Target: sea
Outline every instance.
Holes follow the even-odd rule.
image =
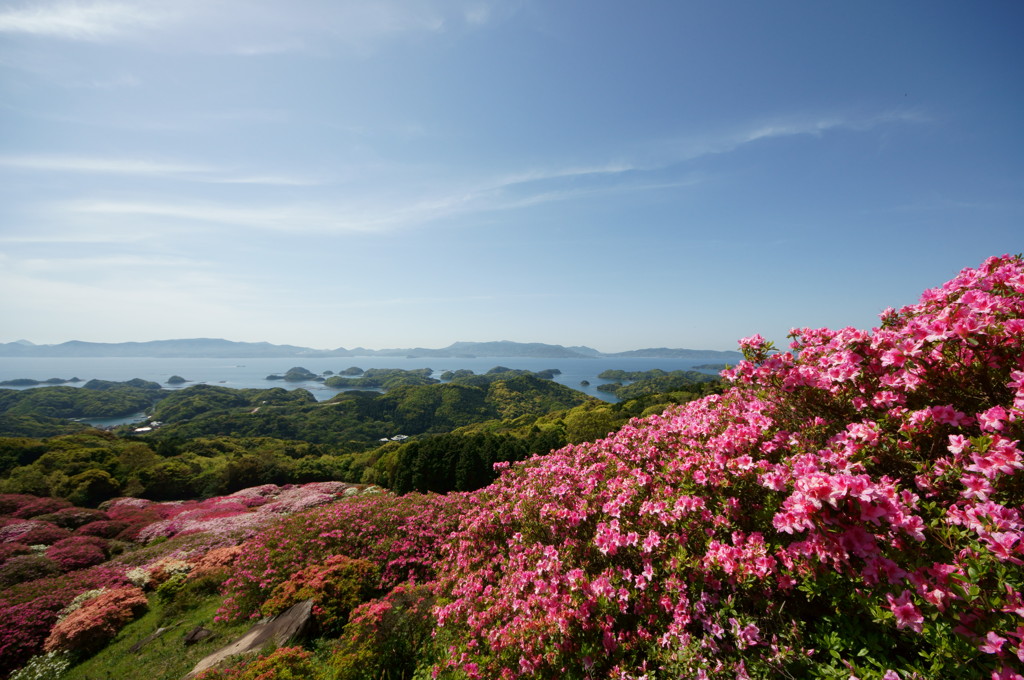
[[[614,369],[629,371],[664,370],[694,370],[694,366],[709,363],[705,360],[654,358],[567,358],[479,357],[468,358],[367,356],[363,357],[295,358],[210,358],[78,357],[31,358],[15,357],[0,357],[0,381],[28,378],[36,380],[80,378],[81,382],[67,384],[77,387],[92,379],[123,381],[137,378],[158,383],[168,389],[180,389],[199,383],[235,388],[266,388],[307,389],[320,401],[328,400],[343,390],[327,387],[318,381],[290,382],[266,379],[270,375],[282,375],[294,367],[302,367],[315,374],[338,373],[350,367],[362,368],[432,369],[435,379],[448,370],[468,369],[479,375],[497,366],[534,371],[557,369],[562,372],[553,378],[557,382],[605,401],[616,402],[615,395],[595,389],[607,381],[597,377],[603,370]],[[120,419],[88,420],[95,425],[111,425],[142,420],[143,414]],[[171,376],[180,376],[188,382],[178,385],[165,384]],[[37,387],[4,387],[4,389],[33,389]],[[705,370],[711,375],[716,370]]]

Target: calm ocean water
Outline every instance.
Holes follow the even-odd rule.
[[[320,401],[329,399],[340,391],[315,382],[290,383],[265,380],[269,374],[283,374],[293,367],[300,366],[316,374],[332,371],[337,373],[351,366],[363,368],[433,369],[435,378],[446,370],[469,369],[480,375],[497,366],[535,371],[558,368],[562,373],[554,378],[557,382],[607,401],[615,401],[614,397],[595,388],[604,381],[596,376],[607,368],[633,371],[659,369],[667,371],[688,369],[706,362],[693,360],[622,358],[541,359],[515,357],[457,358],[416,358],[371,356],[366,357],[304,358],[60,358],[22,358],[0,357],[0,381],[24,378],[43,380],[54,378],[69,379],[78,376],[83,382],[92,379],[121,381],[139,378],[159,383],[170,389],[186,387],[192,384],[204,383],[234,388],[265,388],[307,389]],[[167,386],[166,381],[175,374],[190,381],[180,386]],[[590,386],[581,386],[581,381],[590,381]]]

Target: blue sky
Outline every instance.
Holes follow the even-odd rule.
[[[508,340],[591,346],[606,352],[657,346],[726,349],[755,331],[782,343],[790,327],[873,327],[882,309],[901,306],[990,255],[1024,251],[1024,5],[1017,2],[730,2],[217,0],[0,1],[0,340],[119,342],[208,336],[319,347],[441,347],[455,341]]]

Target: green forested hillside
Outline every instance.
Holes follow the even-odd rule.
[[[498,368],[482,376],[464,372],[450,377],[447,383],[401,385],[387,391],[349,391],[320,403],[305,389],[238,389],[199,384],[175,392],[124,384],[104,384],[104,389],[42,388],[25,392],[2,417],[19,417],[39,427],[41,436],[0,436],[0,493],[26,493],[67,498],[80,505],[94,504],[121,494],[161,500],[213,496],[264,483],[281,484],[333,480],[379,484],[399,492],[473,490],[494,480],[494,462],[515,462],[572,443],[601,438],[634,417],[694,398],[698,393],[680,392],[608,404],[534,374]],[[97,394],[131,403],[133,394],[154,401],[150,418],[162,424],[146,434],[135,433],[132,425],[108,433],[64,420],[32,418],[30,404],[48,404],[54,414],[71,389],[79,410],[106,403]],[[4,434],[26,434],[24,426]]]

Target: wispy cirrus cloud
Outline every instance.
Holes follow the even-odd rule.
[[[87,2],[35,2],[25,3],[21,6],[0,11],[0,33],[23,34],[45,37],[87,41],[101,41],[151,28],[165,22],[169,16],[164,5],[149,3]]]
[[[140,177],[171,178],[183,181],[220,184],[258,184],[296,186],[318,185],[323,181],[306,177],[240,172],[218,166],[170,161],[156,161],[144,159],[118,158],[60,155],[0,155],[0,168],[19,170],[67,173],[79,173],[129,175]]]
[[[97,198],[49,203],[54,223],[98,225],[106,233],[118,234],[118,227],[147,223],[188,229],[213,224],[246,230],[329,234],[386,232],[479,214],[519,210],[545,204],[586,199],[604,195],[665,190],[686,190],[707,181],[710,175],[693,162],[705,157],[735,152],[753,143],[806,135],[821,136],[837,130],[869,130],[890,123],[924,121],[920,115],[896,113],[866,117],[821,117],[750,124],[725,133],[670,141],[661,145],[663,156],[643,158],[644,153],[620,154],[617,159],[604,162],[555,164],[500,174],[487,178],[460,179],[429,170],[410,174],[409,169],[379,168],[349,186],[343,181],[316,181],[283,175],[235,172],[205,164],[62,156],[0,157],[0,167],[75,172],[107,173],[171,178],[190,182],[296,186],[287,203],[275,202],[273,196],[249,196],[244,203],[234,199],[210,200],[181,194],[171,199],[158,192],[139,199]]]
[[[706,156],[733,152],[750,144],[768,140],[805,136],[819,137],[828,133],[844,130],[862,132],[889,125],[902,123],[917,124],[929,122],[930,118],[922,112],[914,110],[896,110],[869,115],[844,114],[840,115],[792,115],[745,123],[732,128],[699,135],[689,135],[658,141],[658,163],[691,161]]]
[[[701,181],[700,174],[692,173],[671,177],[635,175],[628,169],[594,171],[577,169],[534,171],[477,183],[454,183],[413,196],[399,197],[392,195],[350,197],[346,200],[325,200],[316,198],[285,204],[242,204],[233,202],[84,200],[66,202],[55,207],[65,219],[94,218],[106,221],[144,217],[179,223],[205,223],[268,231],[317,233],[382,232],[415,227],[429,223],[474,214],[517,210],[553,202],[561,202],[611,193],[634,192],[691,186]]]
[[[357,52],[372,51],[379,41],[398,36],[420,33],[438,33],[459,27],[474,28],[486,25],[496,13],[491,2],[460,0],[429,0],[413,3],[396,0],[301,0],[286,5],[275,0],[176,0],[171,3],[153,0],[134,0],[130,3],[107,0],[32,0],[0,12],[0,33],[90,42],[102,42],[145,39],[150,47],[171,47],[178,51],[229,53],[241,56],[257,56],[287,52],[353,49]]]

